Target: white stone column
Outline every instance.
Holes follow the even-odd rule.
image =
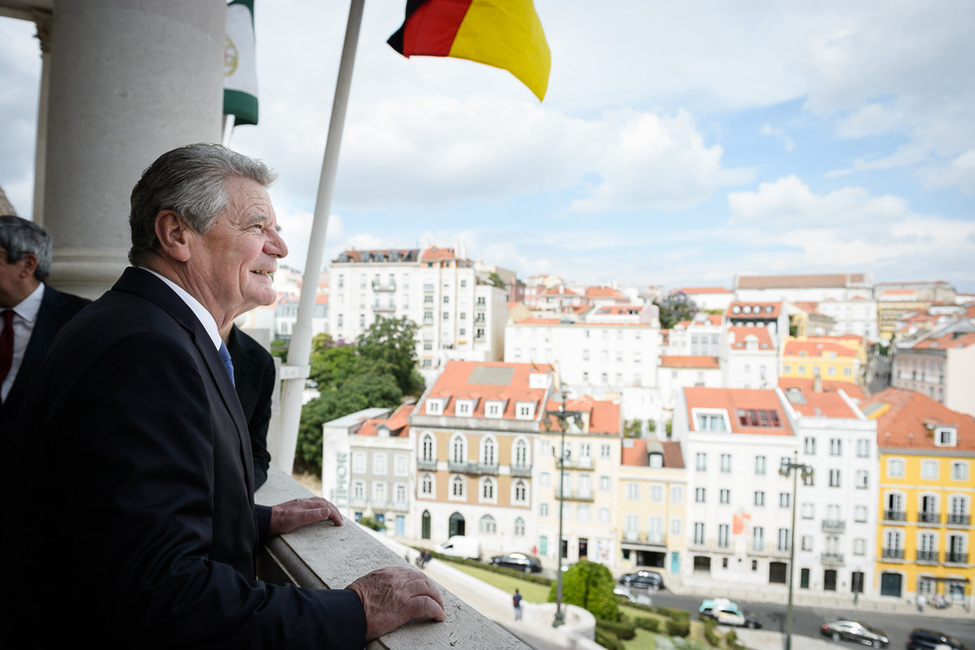
[[[110,287],[127,264],[129,243],[128,198],[142,171],[160,154],[179,145],[197,142],[220,142],[226,0],[55,0],[52,17],[45,184],[42,222],[51,234],[55,245],[51,283],[56,287],[94,299]]]

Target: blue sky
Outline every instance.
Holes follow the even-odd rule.
[[[553,57],[548,94],[542,103],[507,72],[467,61],[397,55],[384,41],[402,23],[404,0],[367,0],[326,247],[327,260],[345,247],[465,246],[468,256],[515,270],[521,276],[552,272],[576,283],[730,287],[734,274],[872,272],[876,281],[947,280],[961,290],[975,293],[975,3],[970,0],[757,1],[535,0]],[[281,175],[271,194],[292,253],[289,264],[302,269],[349,3],[308,0],[256,0],[261,124],[237,129],[231,146],[269,162]],[[6,150],[0,165],[0,181],[21,214],[29,214],[38,60],[32,27],[0,18],[0,138]]]

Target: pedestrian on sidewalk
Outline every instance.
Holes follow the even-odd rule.
[[[521,608],[522,596],[519,590],[516,588],[513,597],[513,603],[515,616],[515,620],[522,620],[522,606]]]
[[[917,594],[917,607],[919,612],[923,612],[926,602],[926,597],[922,594]]]

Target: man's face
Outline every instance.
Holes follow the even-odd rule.
[[[18,262],[11,262],[4,247],[0,244],[0,308],[11,308],[20,303],[36,286],[29,264],[35,257],[31,254],[24,255]]]
[[[276,217],[266,189],[259,183],[251,179],[235,177],[227,182],[226,187],[231,197],[226,209],[220,213],[210,230],[204,235],[194,233],[191,245],[191,257],[188,267],[196,291],[192,291],[215,317],[219,326],[240,314],[260,305],[270,305],[277,299],[270,275],[276,270],[277,260],[286,256],[289,250],[277,231]]]

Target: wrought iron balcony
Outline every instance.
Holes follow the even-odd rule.
[[[967,564],[969,556],[967,552],[960,552],[948,551],[945,555],[945,563],[954,564]]]
[[[948,514],[947,519],[947,525],[952,526],[969,526],[971,523],[971,516],[968,514]]]
[[[899,548],[883,548],[881,555],[882,559],[889,560],[903,560],[905,557],[905,553],[903,549]]]
[[[931,512],[919,511],[917,517],[918,523],[923,523],[936,524],[940,523],[940,513],[936,512]]]
[[[510,465],[510,472],[512,476],[525,477],[530,477],[532,473],[532,465]]]
[[[937,563],[939,559],[939,552],[930,550],[918,550],[917,553],[916,558],[918,562],[929,563]]]
[[[427,460],[418,458],[416,462],[418,470],[431,471],[435,471],[437,468],[437,460],[433,459]]]
[[[898,510],[884,510],[884,520],[887,522],[906,522],[907,520],[906,512]]]
[[[822,531],[829,533],[841,533],[845,531],[845,521],[841,520],[823,520],[822,525]]]
[[[373,291],[384,292],[390,292],[396,290],[396,284],[395,280],[391,279],[386,282],[383,282],[379,280],[373,280],[372,285]]]
[[[835,567],[844,565],[844,554],[833,552],[824,552],[821,556],[821,561],[824,566],[828,566]]]

